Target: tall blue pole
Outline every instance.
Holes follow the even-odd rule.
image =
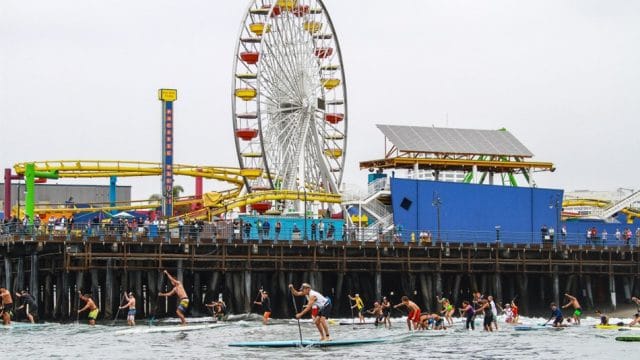
[[[110,207],[114,207],[116,206],[117,198],[117,192],[116,194],[117,188],[116,186],[117,182],[117,177],[115,176],[111,176],[110,179],[109,197],[110,203]],[[111,209],[111,214],[115,214],[116,210],[114,208],[112,211]]]

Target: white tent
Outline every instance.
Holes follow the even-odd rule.
[[[134,218],[134,216],[128,213],[123,211],[123,212],[118,213],[112,216],[112,217],[117,218]]]

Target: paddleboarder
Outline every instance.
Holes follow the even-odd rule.
[[[580,325],[580,317],[582,313],[582,310],[580,305],[576,297],[573,296],[565,293],[565,297],[569,299],[569,302],[563,306],[562,307],[563,309],[572,306],[574,310],[573,314],[573,318],[574,322],[578,325]]]
[[[598,309],[597,308],[594,312],[600,319],[600,324],[598,325],[602,325],[604,326],[609,325],[609,320],[608,316],[607,316]]]
[[[353,303],[355,304],[350,307],[355,310],[356,308],[360,324],[365,322],[363,311],[364,311],[364,304],[362,299],[357,292],[353,298],[351,295],[348,295],[349,300],[355,302]]]
[[[469,302],[465,300],[462,304],[462,307],[459,309],[462,315],[464,316],[466,320],[466,324],[465,325],[467,330],[472,329],[470,330],[475,330],[475,322],[474,320],[475,316],[475,312],[474,308]]]
[[[564,325],[562,324],[564,320],[563,315],[560,309],[555,303],[551,303],[550,305],[552,312],[550,317],[547,321],[543,326],[553,319],[553,327],[563,327]]]
[[[6,325],[11,325],[11,318],[13,315],[12,309],[13,305],[13,301],[10,292],[5,288],[0,288],[0,296],[1,300],[0,307],[0,315],[2,316],[3,324]]]
[[[384,296],[382,300],[382,302],[381,306],[383,314],[385,327],[390,329],[391,327],[390,315],[391,311],[391,304],[386,296]]]
[[[266,325],[268,324],[272,310],[271,308],[270,299],[267,291],[264,291],[262,288],[259,290],[260,294],[260,301],[254,301],[254,304],[260,305],[264,311],[263,316],[263,324]]]
[[[159,296],[167,297],[171,296],[175,294],[178,299],[178,303],[176,311],[176,315],[180,318],[181,325],[186,325],[187,323],[185,315],[189,307],[189,299],[184,288],[182,283],[172,276],[171,276],[167,270],[164,270],[164,274],[168,277],[174,289],[166,293],[158,293]]]
[[[418,305],[413,302],[407,296],[403,296],[400,303],[394,306],[396,309],[403,306],[407,308],[408,312],[407,323],[408,328],[411,332],[412,329],[418,330],[419,326],[421,311]]]
[[[294,296],[305,296],[307,299],[307,303],[301,311],[294,316],[299,319],[308,312],[311,312],[312,319],[317,328],[320,333],[320,341],[326,341],[330,340],[330,336],[327,321],[329,315],[332,307],[331,301],[320,293],[312,289],[310,284],[304,282],[299,290],[295,290],[293,284],[289,284],[289,289]]]
[[[218,299],[218,301],[215,301],[215,300],[208,304],[204,305],[212,309],[212,315],[215,321],[219,321],[223,320],[223,319],[226,314],[226,305],[224,301],[223,302],[223,297],[222,293],[220,293]]]
[[[85,306],[81,309],[78,310],[78,315],[86,310],[89,310],[88,319],[89,325],[95,326],[96,320],[99,313],[99,309],[92,298],[92,294],[88,293],[83,295],[80,290],[78,292],[80,300],[85,301]]]
[[[383,308],[382,307],[380,303],[376,301],[374,304],[372,309],[367,310],[367,312],[375,317],[375,321],[374,323],[376,327],[381,323],[384,322]]]
[[[31,323],[35,323],[34,317],[38,315],[38,307],[35,298],[25,290],[22,290],[20,293],[16,292],[16,296],[20,299],[22,305],[17,308],[17,310],[24,309],[26,316]]]
[[[123,305],[119,307],[119,309],[123,309],[128,308],[127,319],[127,324],[130,326],[135,326],[136,304],[136,300],[135,296],[132,292],[128,292],[130,293],[124,292],[124,298],[128,302]]]

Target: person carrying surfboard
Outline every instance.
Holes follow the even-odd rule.
[[[580,325],[580,317],[582,313],[582,309],[581,306],[576,297],[573,296],[565,293],[565,297],[569,299],[569,302],[563,306],[562,307],[563,309],[567,308],[571,305],[574,309],[573,318],[574,322],[578,325]]]
[[[357,292],[353,298],[351,295],[348,295],[349,300],[354,302],[354,305],[351,306],[352,309],[356,309],[358,313],[359,320],[360,324],[365,322],[364,313],[364,304],[362,299]]]
[[[294,316],[299,319],[306,313],[311,311],[311,314],[313,321],[321,335],[320,340],[322,341],[326,341],[330,340],[330,336],[327,321],[329,315],[332,307],[331,301],[326,297],[311,288],[311,285],[307,283],[303,283],[299,290],[295,290],[293,284],[289,284],[289,289],[294,296],[305,296],[307,299],[307,303],[301,311]]]
[[[260,297],[260,301],[254,301],[254,304],[259,305],[261,306],[264,312],[263,315],[263,323],[264,325],[268,325],[268,324],[272,310],[271,307],[269,295],[267,291],[265,291],[261,288],[260,290],[259,288]]]
[[[189,307],[189,299],[184,288],[182,283],[175,278],[169,274],[167,270],[164,270],[164,274],[168,277],[174,289],[166,293],[159,293],[158,296],[167,297],[171,296],[175,294],[179,300],[178,305],[176,310],[176,314],[180,319],[182,325],[186,325],[187,323],[185,316],[186,312]]]

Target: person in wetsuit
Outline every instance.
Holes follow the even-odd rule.
[[[560,327],[565,326],[562,324],[564,320],[563,315],[560,309],[555,303],[551,303],[550,307],[551,307],[552,312],[550,317],[545,324],[552,320],[553,318],[553,327]]]
[[[25,290],[23,290],[19,293],[16,293],[16,296],[21,300],[21,306],[17,310],[25,309],[26,316],[31,323],[35,323],[34,317],[37,317],[38,311],[38,306],[34,297]]]

